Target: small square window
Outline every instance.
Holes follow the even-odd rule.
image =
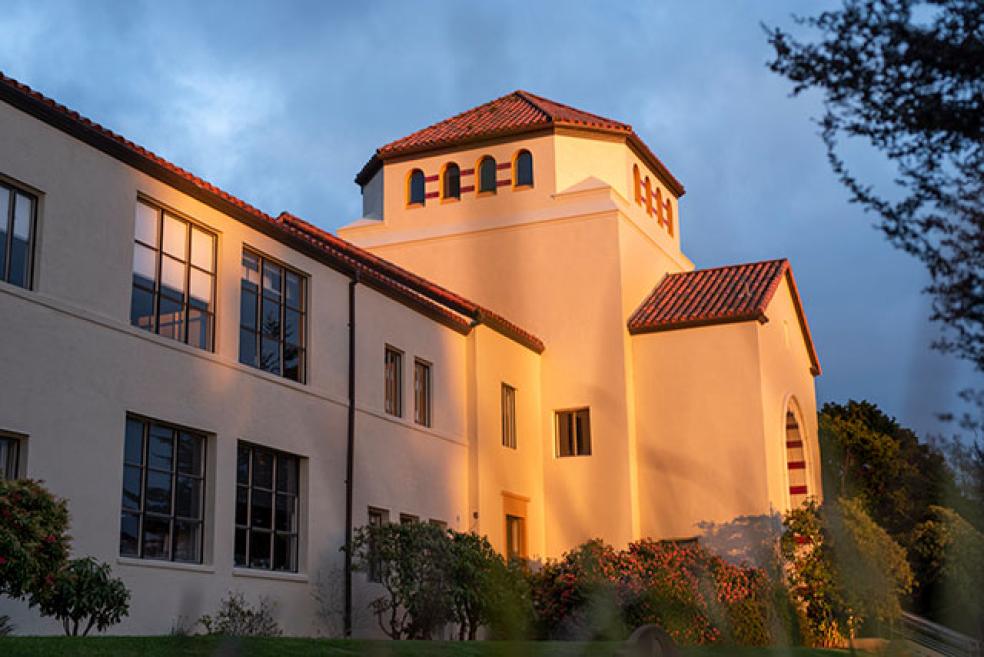
[[[589,408],[556,411],[557,456],[562,457],[591,455],[591,437]]]

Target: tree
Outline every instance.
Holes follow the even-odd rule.
[[[984,116],[984,4],[977,0],[846,0],[840,9],[796,20],[797,24],[820,31],[818,42],[803,42],[777,28],[765,28],[776,57],[767,66],[794,82],[793,96],[815,88],[824,95],[825,111],[819,122],[829,161],[836,175],[849,191],[853,202],[880,216],[879,227],[891,243],[921,260],[929,271],[932,318],[945,328],[936,347],[971,361],[984,372]],[[895,188],[883,194],[853,175],[838,149],[843,139],[860,138],[882,153],[896,166]]]
[[[905,550],[868,516],[858,501],[843,498],[820,507],[813,501],[789,513],[784,520],[787,530],[782,539],[782,550],[788,564],[788,575],[791,588],[802,603],[808,632],[814,643],[827,646],[838,644],[843,636],[852,638],[867,620],[894,623],[902,613],[901,601],[911,590],[913,579]]]
[[[500,569],[505,569],[505,564],[501,557],[492,547],[487,538],[473,533],[449,532],[452,558],[449,566],[451,570],[451,596],[455,619],[459,624],[459,640],[475,640],[479,626],[488,624],[498,603],[497,578]]]
[[[873,519],[898,541],[907,545],[909,532],[926,517],[931,506],[949,503],[958,495],[952,473],[939,449],[920,441],[915,433],[899,424],[870,402],[850,400],[845,404],[828,403],[823,406],[819,418],[819,432],[824,490],[830,498],[846,497],[858,500]]]
[[[94,627],[98,632],[120,622],[128,613],[130,594],[121,580],[113,577],[108,564],[98,562],[90,557],[70,560],[55,576],[52,585],[31,596],[31,605],[38,605],[43,615],[55,617],[62,622],[65,635],[72,636],[87,636]]]
[[[16,598],[39,592],[53,584],[55,576],[67,558],[69,538],[66,534],[69,518],[66,502],[55,497],[38,482],[27,480],[0,480],[0,594]]]

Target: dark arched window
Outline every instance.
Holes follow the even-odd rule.
[[[479,168],[479,192],[488,192],[495,193],[497,184],[496,179],[496,174],[497,166],[494,158],[487,156],[480,161]]]
[[[453,163],[448,163],[445,168],[443,174],[442,193],[444,199],[460,199],[460,170],[457,164]]]
[[[533,186],[533,162],[531,153],[526,150],[522,150],[516,156],[514,163],[514,186]]]
[[[410,174],[408,181],[407,199],[408,204],[412,205],[416,204],[423,205],[425,202],[425,177],[423,172],[419,169],[414,169]]]

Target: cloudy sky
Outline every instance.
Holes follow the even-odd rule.
[[[359,216],[360,195],[352,179],[376,147],[457,112],[520,88],[631,124],[688,189],[680,210],[684,251],[701,267],[784,256],[792,261],[824,369],[817,383],[820,402],[867,398],[921,432],[939,430],[934,413],[955,408],[955,391],[976,381],[971,367],[928,350],[938,330],[928,322],[928,300],[919,292],[928,281],[920,264],[890,247],[832,177],[812,118],[820,114],[818,97],[789,98],[789,84],[766,69],[769,50],[760,23],[790,27],[790,11],[811,15],[832,3],[698,2],[350,2],[46,2],[6,0],[0,15],[0,69],[272,214],[286,209],[331,230]],[[890,182],[892,170],[874,154],[856,148],[851,161],[872,181]]]

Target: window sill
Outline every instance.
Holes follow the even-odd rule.
[[[308,576],[303,573],[298,573],[271,571],[238,567],[234,567],[231,574],[235,577],[244,577],[285,581],[303,583],[308,582]]]
[[[175,562],[150,559],[143,559],[127,557],[117,557],[117,563],[121,565],[130,566],[155,568],[169,570],[173,570],[211,574],[216,571],[212,565]]]

